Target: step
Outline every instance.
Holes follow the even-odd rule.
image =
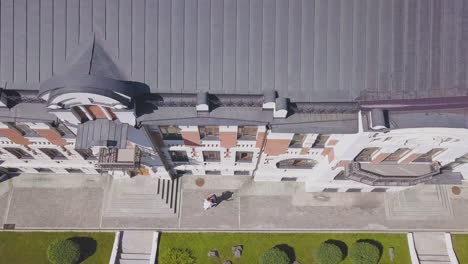
[[[422,254],[418,254],[418,257],[420,261],[441,261],[450,262],[449,256],[447,255],[436,255]]]
[[[418,263],[423,264],[451,264],[451,262],[449,261],[440,261],[434,260],[436,261],[430,260],[420,260],[420,262]]]
[[[127,253],[151,253],[152,244],[153,240],[153,232],[149,231],[124,231],[122,235],[121,251]]]
[[[120,259],[119,262],[119,264],[149,264],[149,260],[142,260],[126,259]]]
[[[148,202],[134,201],[119,201],[114,203],[113,203],[106,206],[108,208],[113,208],[118,207],[125,208],[125,207],[138,209],[151,208],[170,208],[170,206],[166,204],[161,201],[152,201]]]
[[[106,216],[110,214],[131,214],[140,215],[138,214],[147,215],[154,215],[165,214],[172,215],[174,214],[172,209],[168,208],[162,208],[149,210],[145,209],[138,209],[140,210],[134,209],[120,209],[117,208],[113,209],[104,211],[104,215]]]
[[[151,255],[150,253],[121,253],[120,258],[121,259],[136,259],[149,260]]]
[[[167,191],[165,199],[165,203],[169,205],[170,205],[170,203],[173,191],[174,181],[168,181],[167,184]]]

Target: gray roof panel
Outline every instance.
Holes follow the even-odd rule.
[[[200,91],[229,94],[238,93],[260,94],[266,90],[276,89],[280,96],[296,101],[325,102],[390,100],[468,96],[468,0],[448,1],[368,1],[306,0],[300,1],[220,0],[151,0],[141,1],[113,0],[41,1],[5,0],[0,2],[0,83],[8,89],[37,89],[37,82],[46,80],[63,69],[79,50],[79,46],[96,36],[103,39],[105,54],[117,61],[129,80],[148,83],[153,93],[196,93]]]

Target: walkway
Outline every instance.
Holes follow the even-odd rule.
[[[76,175],[53,175],[22,175],[0,184],[0,224],[14,224],[16,229],[108,229],[195,230],[325,230],[400,231],[405,230],[468,231],[468,187],[462,186],[460,195],[453,194],[450,186],[421,185],[413,189],[398,193],[305,193],[303,183],[291,182],[253,182],[247,176],[204,176],[204,185],[200,188],[194,183],[198,176],[184,176],[179,183],[160,182],[158,187],[158,180],[140,176],[128,180],[120,181],[104,176]],[[217,207],[207,211],[203,210],[203,199],[212,193],[223,196],[223,200]]]
[[[151,249],[153,240],[153,232],[147,231],[124,231],[122,238],[118,257],[117,264],[150,264]]]
[[[422,232],[420,233],[414,233],[414,242],[418,258],[421,264],[451,264],[448,254],[446,246],[444,233],[440,232]]]

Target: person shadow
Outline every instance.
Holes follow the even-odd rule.
[[[232,195],[233,197],[233,192],[229,191],[225,191],[219,196],[217,196],[217,205],[218,205],[225,201],[229,201],[233,200]]]

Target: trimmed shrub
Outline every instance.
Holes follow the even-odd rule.
[[[56,240],[48,246],[47,254],[49,261],[54,264],[74,264],[79,262],[80,256],[80,248],[78,244],[70,240]]]
[[[343,252],[339,246],[332,243],[327,242],[323,242],[318,249],[316,253],[316,257],[319,263],[322,264],[336,264],[342,261],[345,257]]]
[[[357,241],[350,249],[350,254],[351,262],[355,264],[376,264],[379,262],[381,253],[379,247],[373,243],[369,241]]]
[[[195,263],[195,259],[192,255],[190,250],[189,249],[179,248],[172,248],[167,251],[162,252],[161,256],[159,258],[159,263],[168,264],[193,264]]]
[[[286,252],[283,251],[275,247],[268,250],[261,256],[259,260],[259,264],[288,264],[291,262]]]

